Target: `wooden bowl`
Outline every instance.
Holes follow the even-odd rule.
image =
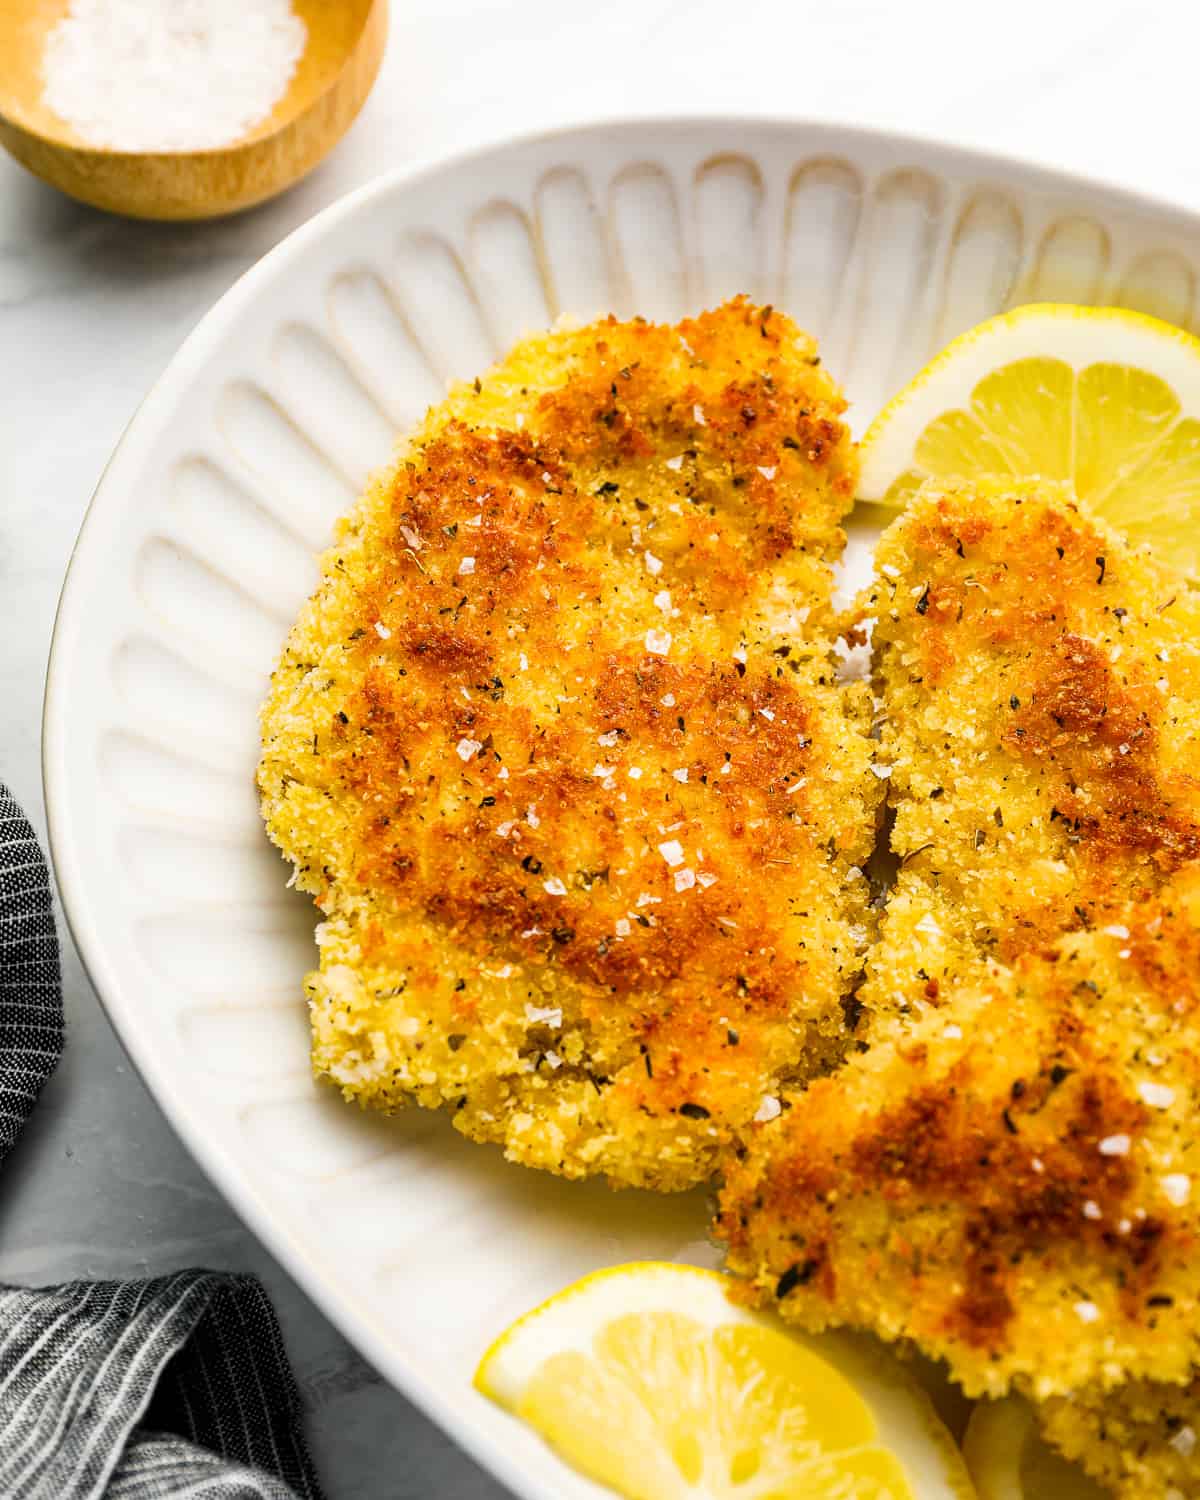
[[[292,0],[308,31],[306,48],[285,94],[266,121],[226,148],[188,152],[123,152],[88,145],[42,102],[42,58],[46,35],[67,11],[69,0],[0,0],[0,143],[28,169],[71,196],[108,211],[139,218],[166,220],[204,219],[238,211],[278,194],[309,172],[341,138],[361,108],[376,78],[386,41],[387,0]]]

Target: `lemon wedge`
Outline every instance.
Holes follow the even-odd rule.
[[[736,1306],[726,1297],[727,1279],[717,1273],[672,1263],[634,1263],[589,1275],[517,1321],[489,1348],[475,1375],[477,1388],[533,1427],[576,1469],[632,1500],[971,1500],[974,1494],[962,1459],[924,1392],[882,1346],[842,1334],[800,1339],[775,1321]]]
[[[1165,322],[1123,309],[1034,303],[990,319],[954,340],[890,401],[868,429],[862,444],[860,498],[901,508],[923,479],[995,476],[1071,481],[1078,496],[1137,543],[1149,543],[1160,559],[1192,575],[1200,571],[1200,340]]]
[[[1041,1440],[1031,1407],[1019,1396],[979,1403],[973,1410],[963,1441],[963,1451],[980,1500],[1106,1500],[1106,1493],[1074,1465],[1061,1458]]]

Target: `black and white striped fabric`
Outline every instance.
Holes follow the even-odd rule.
[[[58,951],[47,869],[32,829],[7,789],[0,785],[0,1163],[14,1144],[43,1085],[55,1068],[63,1047],[63,1018]]]
[[[185,1270],[172,1276],[133,1282],[77,1282],[43,1289],[0,1286],[0,1500],[183,1500],[320,1500],[320,1490],[299,1429],[299,1400],[273,1309],[254,1277]],[[48,873],[33,831],[6,789],[0,786],[0,1164],[12,1145],[63,1050],[63,1020],[58,955]]]

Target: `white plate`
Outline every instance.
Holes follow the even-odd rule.
[[[859,430],[891,390],[952,335],[1016,300],[1118,301],[1193,326],[1200,226],[1192,217],[1098,186],[926,144],[818,126],[698,120],[598,127],[530,140],[380,179],[298,231],[233,288],[190,337],[131,425],[96,494],[72,562],[55,634],[46,700],[45,782],[58,884],[78,947],[123,1041],[182,1137],[252,1227],[370,1360],[518,1494],[548,1500],[595,1495],[532,1437],[470,1390],[469,1375],[484,1345],[515,1315],[588,1268],[641,1256],[709,1260],[702,1195],[671,1199],[568,1184],[515,1167],[456,1136],[443,1118],[418,1112],[394,1122],[367,1118],[309,1080],[300,978],[313,961],[311,904],[284,890],[287,870],[262,837],[253,787],[257,705],[286,630],[316,575],[312,556],[395,438],[454,377],[478,373],[515,338],[567,312],[581,319],[611,310],[673,319],[739,290],[782,307],[821,338],[827,364],[846,384]]]

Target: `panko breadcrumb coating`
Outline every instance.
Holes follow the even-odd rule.
[[[1052,487],[1036,485],[1008,495],[990,488],[926,489],[879,543],[874,607],[878,673],[885,709],[879,759],[889,775],[900,869],[863,987],[862,1051],[835,1075],[794,1096],[728,1172],[719,1217],[732,1269],[806,1329],[849,1323],[942,1357],[970,1395],[1018,1389],[1037,1400],[1047,1437],[1129,1500],[1200,1491],[1195,1458],[1142,1451],[1155,1390],[1187,1409],[1200,1351],[1200,1148],[1194,1124],[1200,1093],[1200,612],[1197,596]]]
[[[910,1342],[943,1359],[970,1395],[1002,1394],[1014,1384],[1036,1398],[1111,1385],[1132,1374],[1169,1383],[1188,1379],[1200,1354],[1200,1147],[1193,1120],[1200,1093],[1196,1009],[1200,995],[1200,870],[1193,865],[1152,898],[1125,908],[1113,931],[1076,932],[1007,966],[991,963],[953,994],[807,1090],[778,1121],[763,1126],[748,1158],[729,1171],[720,1218],[733,1268],[807,1329],[842,1323]]]
[[[946,492],[931,485],[879,542],[871,612],[885,712],[879,758],[889,769],[895,823],[890,845],[902,864],[862,997],[877,1026],[937,1004],[941,988],[975,972],[988,958],[1004,964],[1066,931],[1101,928],[1122,902],[1156,890],[1173,871],[1200,857],[1200,597],[1050,484],[1013,494],[981,486]]]
[[[808,338],[784,316],[739,300],[674,327],[611,321],[527,340],[478,382],[454,389],[340,526],[319,586],[290,635],[265,708],[259,782],[268,830],[322,910],[319,971],[308,978],[315,1069],[363,1104],[388,1111],[410,1102],[452,1108],[458,1129],[528,1165],[671,1191],[706,1179],[729,1135],[777,1109],[780,1087],[827,1067],[843,1046],[844,1012],[869,937],[866,883],[858,871],[873,845],[879,784],[870,771],[869,697],[831,677],[831,573],[857,474],[841,396]]]
[[[1185,1386],[1133,1380],[1108,1392],[1095,1388],[1067,1398],[1054,1398],[1041,1404],[1037,1412],[1044,1438],[1121,1500],[1192,1500],[1200,1491],[1200,1375]]]

